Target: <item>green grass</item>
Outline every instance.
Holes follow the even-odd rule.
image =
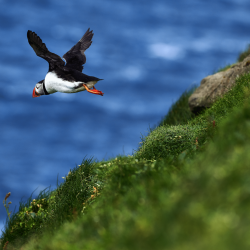
[[[59,228],[66,221],[71,221],[76,218],[78,214],[83,214],[85,206],[89,206],[95,199],[91,197],[96,194],[93,189],[96,188],[100,193],[105,180],[105,176],[109,174],[110,169],[106,170],[105,168],[96,168],[96,163],[91,159],[84,159],[82,164],[70,171],[65,178],[65,182],[58,186],[56,190],[53,191],[47,190],[42,191],[36,199],[29,198],[26,203],[22,202],[21,201],[18,213],[14,213],[9,221],[7,219],[6,229],[3,233],[2,246],[7,240],[14,245],[21,245],[27,241],[30,236],[35,235],[40,235],[45,229],[52,232]]]
[[[157,128],[151,131],[147,136],[142,138],[142,143],[133,156],[121,156],[107,161],[97,162],[91,159],[84,159],[82,164],[71,170],[64,182],[53,191],[45,190],[34,200],[30,197],[26,203],[20,203],[19,211],[11,215],[2,236],[0,249],[8,242],[7,249],[16,249],[31,250],[40,249],[45,250],[54,249],[184,249],[249,249],[250,245],[249,237],[250,229],[250,201],[249,197],[250,189],[250,153],[250,74],[246,74],[237,79],[236,86],[210,108],[198,116],[194,117],[189,113],[187,100],[192,91],[185,92],[173,106]]]
[[[250,43],[245,50],[246,51],[241,52],[238,58],[238,62],[242,62],[246,57],[250,55]]]
[[[33,238],[24,249],[142,249],[249,249],[250,217],[249,211],[250,205],[249,195],[250,185],[250,169],[249,165],[250,155],[250,105],[247,101],[242,108],[235,109],[230,115],[222,121],[213,142],[211,140],[205,151],[196,156],[194,160],[172,159],[165,159],[154,161],[137,160],[132,157],[126,157],[114,162],[112,166],[113,170],[105,187],[96,201],[88,210],[86,214],[71,222],[67,222],[54,234],[46,234],[40,242]]]
[[[190,110],[188,103],[188,100],[191,95],[195,90],[198,87],[192,87],[192,88],[184,92],[180,97],[170,108],[167,114],[162,120],[159,124],[158,126],[169,125],[177,125],[186,124],[187,122],[188,121],[194,118],[195,116]]]
[[[237,62],[241,62],[247,57],[250,55],[250,43],[245,50],[240,53],[238,57]],[[217,73],[218,72],[225,71],[230,68],[234,65],[235,65],[235,63],[231,64],[227,63],[224,67],[219,68],[219,69],[214,71],[213,74]]]
[[[191,120],[188,120],[186,124],[173,126],[168,124],[160,126],[151,132],[147,137],[143,138],[139,150],[135,153],[135,157],[145,159],[156,159],[170,157],[175,157],[185,151],[190,155],[195,154],[196,149],[208,141],[208,139],[212,137],[217,125],[221,120],[232,112],[234,108],[242,106],[247,95],[246,92],[248,91],[250,80],[250,75],[248,74],[236,79],[236,86],[223,97],[216,102],[210,109],[208,109],[203,113]]]
[[[215,72],[214,73],[214,74],[218,72],[226,71],[226,70],[230,68],[235,64],[229,64],[225,65],[225,66],[220,68]]]

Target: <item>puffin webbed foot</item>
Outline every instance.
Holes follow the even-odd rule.
[[[93,85],[93,90],[89,89],[86,84],[83,84],[83,85],[87,91],[93,94],[95,94],[103,96],[104,93],[99,90],[97,90]]]

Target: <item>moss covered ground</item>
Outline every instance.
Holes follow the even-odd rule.
[[[138,150],[131,156],[118,156],[107,161],[98,162],[91,159],[84,159],[81,165],[71,170],[65,178],[64,182],[53,191],[45,190],[34,200],[30,198],[26,203],[21,203],[18,212],[10,216],[6,223],[6,227],[2,235],[1,248],[6,249],[40,250],[73,249],[174,249],[228,249],[249,249],[250,245],[250,123],[250,73],[237,78],[235,87],[209,109],[195,117],[189,112],[187,100],[192,91],[185,92],[155,129],[142,139]]]

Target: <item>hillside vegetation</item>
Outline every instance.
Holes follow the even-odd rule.
[[[226,249],[249,249],[250,245],[250,138],[250,73],[237,78],[235,87],[208,109],[195,118],[188,109],[187,100],[193,90],[185,92],[181,97],[171,108],[168,114],[153,131],[143,138],[137,151],[131,156],[118,156],[107,161],[97,162],[91,159],[84,159],[81,165],[71,170],[63,183],[54,191],[44,190],[36,200],[29,199],[25,204],[21,203],[18,212],[12,215],[6,224],[6,228],[3,233],[1,247],[5,249],[39,250],[98,249],[145,249],[171,249],[175,250],[198,249]]]

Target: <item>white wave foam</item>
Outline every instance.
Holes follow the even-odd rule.
[[[156,44],[151,44],[149,47],[149,49],[151,56],[155,57],[159,57],[170,60],[175,60],[183,57],[184,56],[184,52],[182,48],[178,46],[164,43],[154,43]]]
[[[142,73],[142,70],[138,67],[134,66],[130,66],[124,69],[126,70],[123,70],[122,75],[129,80],[136,80],[141,77]]]

